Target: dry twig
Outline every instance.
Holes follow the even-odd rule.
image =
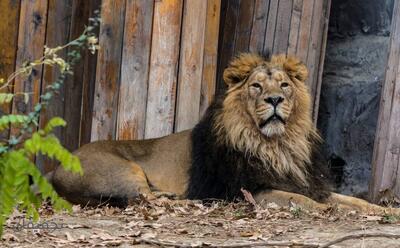
[[[195,244],[173,242],[154,239],[146,239],[142,238],[137,240],[139,243],[143,243],[161,246],[170,246],[182,248],[191,247],[209,247],[214,248],[218,247],[225,248],[253,247],[258,246],[265,246],[298,247],[321,248],[326,248],[330,247],[335,244],[341,243],[341,242],[354,239],[369,238],[389,238],[398,239],[400,238],[400,234],[380,233],[360,233],[358,234],[350,234],[322,244],[316,243],[311,243],[296,241],[266,241],[248,242],[228,244],[212,244],[205,242],[193,243]]]

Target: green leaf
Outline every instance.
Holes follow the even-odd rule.
[[[60,126],[65,127],[66,125],[66,121],[59,117],[53,117],[53,118],[49,120],[44,129],[44,132],[47,134],[51,132],[55,127],[59,127]]]
[[[4,128],[9,128],[9,125],[19,125],[25,123],[26,123],[29,121],[29,117],[25,115],[15,115],[9,114],[11,115],[4,115],[1,117],[0,118],[0,131],[6,129]]]
[[[14,96],[14,94],[10,93],[0,93],[0,104],[10,103],[12,100]]]
[[[42,136],[38,133],[34,133],[31,138],[26,140],[24,144],[24,149],[32,155],[36,155],[38,153],[42,153],[50,158],[54,158],[60,162],[64,169],[70,171],[79,173],[82,175],[83,173],[81,167],[79,158],[71,153],[61,145],[59,141],[54,135],[50,134],[46,136]],[[55,122],[60,121],[56,119]]]

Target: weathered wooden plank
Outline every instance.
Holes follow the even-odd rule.
[[[96,78],[97,56],[99,54],[92,54],[87,50],[84,55],[83,62],[83,66],[81,66],[79,72],[81,76],[83,72],[82,82],[81,109],[80,131],[79,146],[90,142],[91,138],[91,131],[93,114],[92,112],[94,101],[94,95]],[[77,19],[76,26],[81,28],[85,25],[80,24],[88,21],[88,17],[95,16],[94,11],[96,10],[101,11],[101,0],[95,0],[87,1],[83,0],[84,9],[82,6],[85,11],[80,19]],[[98,36],[99,32],[99,28],[93,31]],[[74,75],[78,74],[76,71]]]
[[[240,2],[237,26],[235,39],[235,43],[234,50],[236,54],[242,52],[248,52],[252,27],[253,17],[254,14],[255,0],[241,0]]]
[[[96,78],[95,93],[93,110],[92,131],[91,140],[111,139],[115,139],[116,135],[116,130],[118,94],[120,83],[120,72],[122,48],[123,33],[125,14],[125,0],[116,1],[110,0],[104,0],[102,4],[102,8],[101,12],[102,20],[99,39],[100,45],[100,49],[98,52],[98,57],[96,73]]]
[[[68,43],[69,37],[72,1],[70,0],[63,1],[49,0],[48,5],[48,16],[47,18],[48,22],[46,30],[46,47],[54,47],[63,45]],[[63,100],[64,89],[61,87],[59,96],[54,97],[51,102],[51,103],[40,116],[40,125],[43,127],[49,119],[55,116],[63,116],[64,112],[64,104]],[[43,89],[55,81],[60,74],[58,68],[45,66],[43,71],[42,86]],[[61,130],[53,130],[57,137],[61,139]],[[66,57],[66,51],[61,51],[58,55],[62,57]]]
[[[316,92],[318,87],[318,83],[316,79],[316,75],[318,72],[319,57],[319,53],[321,48],[322,39],[323,21],[324,3],[328,0],[315,0],[314,4],[313,13],[312,24],[311,29],[312,31],[309,38],[307,61],[306,62],[309,73],[308,83],[313,101],[314,102],[316,98]]]
[[[177,102],[176,106],[175,127],[176,132],[191,128],[198,122],[200,110],[201,85],[203,69],[204,44],[205,36],[205,29],[207,13],[207,1],[187,0],[184,5],[184,10],[182,24],[182,28],[179,72],[178,79]]]
[[[305,0],[307,1],[303,1],[302,11],[300,25],[299,34],[297,47],[296,54],[297,57],[304,62],[308,61],[307,60],[309,40],[311,31],[311,25],[313,15],[314,1],[312,0]]]
[[[280,0],[271,0],[270,2],[268,16],[267,25],[266,29],[264,46],[263,51],[264,54],[271,54],[273,51],[276,26],[278,11],[279,4]]]
[[[72,0],[61,1],[53,0],[49,0],[48,5],[48,15],[47,19],[48,21],[46,29],[46,45],[49,47],[54,47],[63,45],[69,42],[70,20],[72,8]],[[57,116],[64,117],[64,87],[61,87],[57,96],[53,97],[52,101],[41,114],[40,119],[40,126],[44,127],[50,118]],[[44,68],[42,82],[42,89],[56,81],[60,74],[58,68],[46,66]],[[43,156],[38,156],[35,163],[46,172],[51,171],[54,167],[56,163],[47,159]],[[62,129],[60,128],[56,128],[53,132],[60,140],[63,144]],[[61,51],[58,55],[65,58],[66,54],[66,51]]]
[[[287,53],[288,44],[289,40],[289,34],[291,21],[292,11],[293,0],[280,0],[277,13],[276,24],[274,40],[273,50],[272,50],[274,54]]]
[[[295,55],[296,53],[297,46],[300,26],[301,16],[302,12],[303,0],[294,0],[293,4],[291,22],[290,26],[289,41],[288,47],[287,54],[291,55]]]
[[[153,30],[151,51],[149,80],[148,99],[146,114],[145,138],[157,137],[170,134],[173,130],[176,94],[177,70],[179,58],[179,46],[181,22],[182,10],[182,0],[166,0],[164,1],[156,1],[154,5]]]
[[[381,94],[380,107],[376,133],[372,163],[372,173],[370,182],[369,195],[370,199],[375,202],[379,202],[383,196],[390,197],[390,195],[400,198],[400,176],[398,173],[399,170],[400,138],[399,132],[400,128],[399,124],[400,116],[400,101],[399,97],[400,93],[400,28],[400,1],[395,1],[392,22],[391,35],[389,49],[389,56],[387,64],[385,78]]]
[[[254,10],[253,23],[250,38],[249,50],[250,52],[262,54],[264,45],[266,28],[267,24],[268,15],[270,0],[256,0]]]
[[[10,0],[0,1],[0,33],[4,34],[0,40],[0,78],[3,78],[5,80],[13,73],[15,69],[16,57],[18,33],[18,27],[20,8],[20,1]],[[5,104],[0,106],[0,116],[10,113],[11,110],[10,105]],[[0,133],[0,139],[7,139],[9,134],[8,130]],[[9,87],[9,89],[3,89],[1,92],[3,93],[12,92],[12,87]]]
[[[150,51],[153,10],[154,1],[144,0],[135,0],[133,1],[127,1],[127,5],[125,23],[124,39],[121,70],[121,82],[118,109],[118,124],[117,135],[118,139],[140,139],[144,138],[145,128],[146,109]]]
[[[222,92],[227,88],[223,80],[223,72],[226,67],[231,59],[235,54],[234,47],[235,37],[238,19],[239,10],[239,6],[240,0],[230,0],[225,3],[226,5],[225,9],[221,10],[226,14],[223,18],[223,22],[221,22],[222,26],[220,29],[220,35],[222,36],[220,40],[219,55],[218,61],[217,78],[217,92]]]
[[[322,36],[320,46],[318,53],[319,58],[318,62],[318,66],[315,72],[315,76],[314,77],[316,81],[315,90],[314,100],[313,105],[313,115],[314,125],[318,124],[317,123],[319,106],[321,89],[324,65],[326,48],[328,32],[331,3],[331,0],[324,1],[323,11],[321,19],[322,24],[320,31],[321,32],[320,36]]]
[[[206,34],[205,32],[204,48],[203,69],[201,87],[200,110],[199,119],[203,115],[207,108],[211,103],[214,97],[216,88],[216,79],[218,51],[218,44],[219,26],[220,20],[221,0],[208,0],[207,7]]]
[[[36,1],[22,1],[21,5],[19,25],[18,44],[16,66],[21,67],[25,62],[37,59],[43,56],[45,37],[45,32],[47,20],[47,14],[48,0],[38,0]],[[28,78],[20,77],[16,78],[14,86],[14,93],[25,92],[31,92],[29,102],[25,104],[23,97],[14,97],[12,113],[27,113],[33,110],[33,107],[39,100],[40,91],[41,87],[42,67],[36,67]],[[17,130],[11,129],[12,134],[15,134]]]

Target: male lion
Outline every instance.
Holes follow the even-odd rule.
[[[284,205],[291,201],[308,208],[323,208],[328,203],[338,204],[339,207],[348,207],[366,210],[381,210],[385,209],[356,198],[331,193],[323,160],[316,155],[320,139],[311,119],[311,98],[305,83],[308,74],[306,66],[297,59],[283,55],[272,56],[269,61],[255,54],[242,54],[233,60],[224,72],[224,81],[229,87],[224,96],[218,97],[208,109],[205,115],[193,130],[186,131],[160,138],[140,141],[100,141],[91,143],[80,148],[74,153],[80,158],[84,172],[83,176],[69,173],[59,167],[53,172],[52,181],[57,192],[72,203],[96,205],[102,203],[121,206],[128,204],[140,194],[153,198],[156,191],[173,193],[183,198],[196,199],[214,198],[231,200],[242,196],[241,187],[254,194],[256,200],[260,202],[273,202]]]

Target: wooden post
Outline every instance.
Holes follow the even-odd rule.
[[[74,122],[79,121],[76,125],[68,125],[65,129],[65,133],[64,133],[66,144],[68,148],[83,145],[90,142],[91,138],[91,131],[92,125],[95,84],[96,79],[97,53],[93,54],[89,51],[85,51],[84,57],[80,66],[74,68],[74,75],[72,84],[68,84],[69,88],[69,105],[65,105],[65,109],[71,109],[75,100],[81,105],[77,105],[81,108],[81,117],[77,119],[77,114],[71,111],[65,113],[65,118],[69,121],[74,118]],[[74,0],[73,11],[73,18],[70,39],[76,38],[83,30],[84,24],[88,22],[88,18],[95,15],[94,10],[101,11],[101,0],[93,0],[89,1],[85,0]],[[79,128],[79,139],[77,139],[68,135],[72,132],[76,132]],[[99,28],[97,28],[93,32],[99,35]],[[81,86],[77,86],[80,82]],[[79,144],[75,142],[79,140]]]
[[[125,23],[124,40],[122,57],[121,80],[118,109],[118,124],[117,135],[118,139],[140,139],[144,138],[145,129],[146,109],[150,52],[151,41],[153,10],[154,1],[150,0],[135,0],[131,1],[127,1],[127,5]]]
[[[21,7],[19,24],[18,45],[16,67],[20,67],[23,63],[37,59],[43,56],[47,18],[48,0],[36,0],[34,1],[21,1]],[[28,104],[25,104],[23,97],[15,97],[13,103],[13,113],[21,113],[25,114],[33,110],[33,106],[38,103],[41,89],[42,67],[34,69],[28,78],[17,77],[14,86],[14,93],[23,92],[31,92],[30,98]],[[17,130],[12,129],[10,133],[15,134]]]
[[[100,28],[100,49],[98,53],[98,57],[96,73],[95,95],[94,99],[92,129],[91,140],[115,139],[116,131],[118,95],[120,83],[120,70],[122,51],[122,46],[125,12],[125,0],[116,1],[112,0],[104,0],[102,4],[102,20]]]
[[[399,201],[400,197],[400,15],[400,1],[396,0],[394,5],[389,52],[389,55],[383,88],[382,89],[379,114],[372,163],[372,174],[370,182],[369,195],[372,201],[377,202],[384,200],[395,200]]]
[[[0,78],[3,78],[5,80],[14,72],[16,60],[17,43],[18,35],[18,26],[20,10],[20,1],[4,0],[6,1],[0,1],[0,33],[4,34],[0,40]],[[10,113],[11,109],[9,105],[5,104],[6,105],[0,106],[0,116]],[[9,132],[3,131],[0,136],[1,139],[8,139]],[[12,86],[8,89],[1,90],[1,93],[7,93],[12,91]]]
[[[201,83],[201,88],[200,109],[199,118],[201,118],[209,105],[210,105],[214,97],[216,88],[216,80],[218,49],[219,26],[220,20],[220,16],[221,0],[208,0],[207,9],[206,31],[205,35],[204,48],[203,69],[203,73]]]
[[[49,0],[46,34],[46,45],[49,47],[54,47],[63,45],[69,42],[70,21],[72,0],[61,1],[53,0]],[[63,117],[64,115],[64,87],[62,87],[57,95],[51,100],[51,104],[47,106],[45,110],[41,113],[40,120],[40,125],[42,129],[52,117],[58,116]],[[58,68],[46,66],[44,68],[42,83],[42,89],[57,80],[57,79],[60,74]],[[51,171],[57,163],[56,161],[48,159],[44,156],[37,156],[36,163],[45,172]],[[64,136],[62,136],[62,128],[56,128],[53,132],[60,140],[64,144]],[[64,58],[67,52],[63,51],[57,55]]]
[[[250,52],[262,54],[277,54],[284,53],[299,57],[308,67],[310,71],[310,76],[307,82],[310,88],[314,106],[313,112],[314,122],[316,123],[319,101],[319,96],[321,84],[328,24],[330,7],[331,0],[255,0],[253,7],[253,1],[243,1],[247,4],[238,4],[236,0],[228,0],[227,8],[221,12],[226,13],[225,19],[225,26],[222,35],[222,44],[220,44],[219,52],[221,55],[218,66],[218,76],[217,89],[224,89],[224,84],[222,80],[222,75],[231,57],[242,52]],[[244,23],[251,28],[251,33],[249,39],[249,46],[243,45],[243,38],[240,38],[246,29]],[[248,9],[254,8],[253,19],[248,19]],[[231,38],[236,36],[236,40]]]
[[[184,5],[184,11],[182,25],[182,33],[180,58],[178,84],[177,99],[177,105],[175,123],[175,131],[182,131],[193,127],[198,122],[200,109],[201,84],[203,67],[203,58],[205,34],[205,29],[207,13],[207,1],[197,0],[187,0]]]
[[[147,109],[146,113],[145,138],[152,138],[170,134],[173,130],[174,122],[176,93],[177,75],[179,56],[179,46],[183,0],[164,0],[162,1],[155,1],[154,8],[153,27],[150,66]]]

